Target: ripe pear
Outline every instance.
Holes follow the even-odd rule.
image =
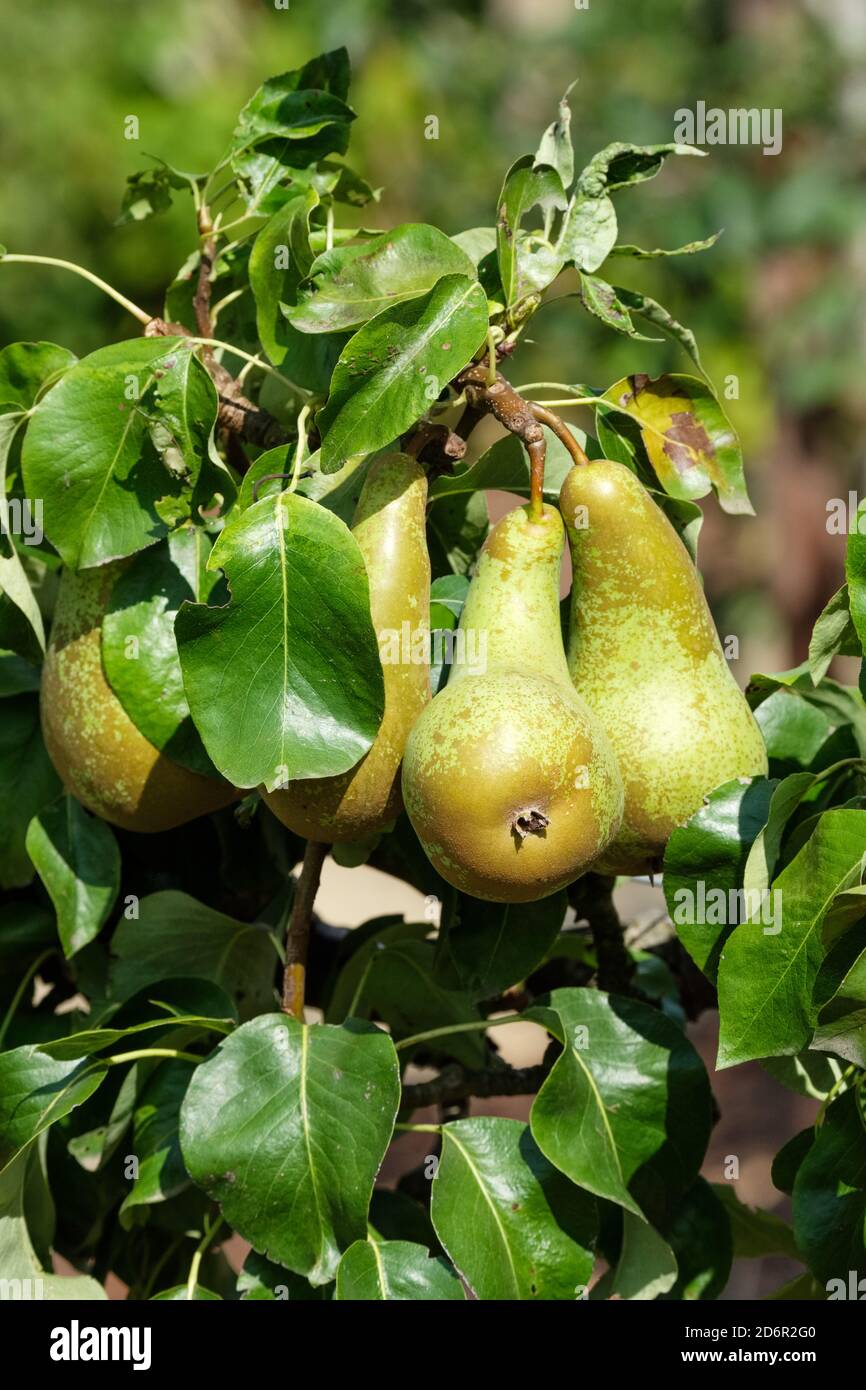
[[[403,793],[409,817],[430,860],[443,879],[472,896],[497,902],[526,902],[546,897],[574,880],[602,852],[619,829],[624,791],[611,745],[584,701],[575,694],[567,668],[559,618],[559,584],[565,532],[557,510],[546,506],[537,521],[526,506],[510,512],[493,528],[486,542],[461,615],[448,682],[414,725],[407,745],[403,773]]]
[[[106,679],[101,656],[102,624],[113,586],[127,562],[115,561],[97,568],[62,574],[41,684],[41,719],[46,748],[67,790],[96,815],[122,828],[142,832],[155,832],[173,828],[230,803],[238,794],[229,783],[195,773],[179,765],[151,744],[132,722]]]
[[[369,753],[348,772],[334,777],[292,781],[287,788],[263,793],[266,803],[283,824],[303,837],[321,842],[358,841],[377,833],[394,821],[402,809],[399,772],[409,730],[430,699],[429,625],[430,569],[425,530],[427,480],[422,468],[408,455],[395,453],[378,460],[367,475],[353,518],[353,534],[363,555],[369,581],[371,614],[379,641],[385,692],[384,718]]]
[[[767,774],[767,755],[760,731],[725,659],[695,566],[674,528],[634,474],[621,463],[599,460],[572,469],[563,485],[559,501],[569,537],[574,573],[568,651],[569,667],[574,684],[601,721],[617,753],[625,789],[625,810],[620,834],[595,867],[601,872],[635,874],[658,870],[671,832],[700,808],[705,793],[733,778]]]

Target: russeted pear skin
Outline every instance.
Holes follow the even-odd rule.
[[[430,568],[425,529],[427,482],[424,472],[410,456],[397,453],[380,458],[368,473],[356,508],[352,529],[364,559],[369,579],[371,615],[380,645],[385,694],[384,717],[371,749],[355,767],[336,777],[292,781],[287,788],[263,793],[267,805],[288,828],[307,839],[330,843],[362,840],[382,830],[396,819],[402,808],[399,773],[409,731],[430,699],[429,630]]]
[[[596,867],[604,873],[638,874],[658,870],[671,832],[699,809],[706,793],[730,779],[767,774],[767,755],[760,731],[726,661],[696,569],[676,530],[627,466],[598,459],[587,466],[576,466],[568,475],[561,490],[560,505],[568,532],[574,575],[571,606],[568,660],[573,683],[603,724],[617,754],[625,788],[625,809],[621,831]]]
[[[500,902],[529,902],[548,896],[576,879],[611,841],[621,822],[623,790],[614,754],[602,730],[569,679],[559,620],[559,585],[565,531],[556,509],[545,506],[541,520],[532,520],[528,506],[517,508],[498,522],[487,539],[461,615],[448,683],[423,713],[411,732],[404,761],[403,792],[408,815],[431,862],[446,882],[477,898]]]
[[[67,790],[94,814],[124,829],[149,833],[171,829],[226,805],[237,797],[237,790],[225,781],[204,776],[182,767],[150,743],[132,722],[106,679],[101,656],[102,624],[114,584],[128,562],[114,561],[99,567],[76,572],[65,570],[61,578],[41,686],[41,720],[47,751]]]

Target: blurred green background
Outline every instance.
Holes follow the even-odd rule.
[[[572,0],[385,0],[218,0],[75,0],[27,6],[0,0],[6,78],[0,90],[3,172],[0,184],[0,239],[10,250],[66,257],[89,266],[156,313],[163,288],[194,243],[189,199],[151,222],[114,228],[125,178],[152,152],[187,170],[202,171],[220,157],[239,108],[261,81],[329,47],[347,44],[356,70],[351,101],[359,113],[349,159],[384,195],[364,221],[430,220],[451,232],[491,222],[504,169],[534,147],[562,92],[573,79],[574,134],[579,162],[614,138],[641,143],[672,139],[676,109],[696,106],[782,108],[783,148],[774,158],[754,146],[714,147],[705,161],[672,161],[657,180],[618,197],[622,241],[670,247],[725,228],[711,253],[670,261],[621,263],[620,282],[644,288],[696,331],[716,386],[735,376],[740,395],[726,404],[743,440],[758,519],[730,521],[709,502],[700,556],[721,631],[740,636],[739,676],[803,659],[813,619],[841,581],[845,538],[826,533],[826,500],[864,487],[862,356],[866,334],[866,10],[860,0],[592,0],[584,10]],[[547,378],[605,386],[629,371],[691,370],[675,348],[614,337],[566,299],[540,313],[512,371],[514,381]],[[11,264],[0,271],[0,330],[4,340],[48,337],[82,353],[137,330],[90,286],[61,272]],[[124,139],[124,117],[139,118],[140,140]],[[439,140],[424,138],[428,115],[439,117]]]

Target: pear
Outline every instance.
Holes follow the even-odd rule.
[[[42,677],[40,702],[43,733],[48,753],[67,790],[96,815],[124,829],[149,833],[170,829],[228,804],[237,797],[236,789],[224,780],[207,777],[180,766],[151,744],[132,722],[106,679],[101,656],[102,623],[114,584],[128,562],[114,561],[100,567],[62,574]]]
[[[760,731],[724,657],[696,569],[674,528],[630,469],[617,462],[600,460],[572,469],[561,488],[560,505],[568,532],[574,573],[567,662],[576,688],[596,713],[616,750],[625,788],[625,811],[619,836],[595,867],[603,873],[637,874],[658,870],[671,832],[700,808],[704,795],[729,779],[767,774],[767,755]]]
[[[352,528],[365,562],[369,581],[371,614],[379,641],[385,692],[384,718],[371,749],[355,767],[336,777],[292,781],[287,788],[263,793],[265,801],[282,823],[299,835],[319,842],[361,841],[391,825],[402,809],[399,772],[409,730],[430,699],[429,624],[430,568],[425,529],[427,482],[424,472],[409,455],[397,453],[385,456],[372,465],[360,494]]]
[[[621,824],[623,789],[612,747],[585,702],[575,694],[567,668],[559,618],[559,584],[565,532],[557,510],[545,505],[536,521],[529,507],[516,508],[493,527],[479,559],[457,630],[448,682],[415,724],[407,745],[403,773],[403,793],[408,815],[431,862],[446,882],[475,897],[500,902],[526,902],[546,897],[576,879],[610,842]]]

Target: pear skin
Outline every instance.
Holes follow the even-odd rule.
[[[101,567],[62,574],[42,679],[40,704],[43,733],[48,753],[67,790],[94,814],[124,829],[148,833],[171,829],[228,804],[239,795],[229,783],[202,775],[180,766],[151,744],[132,722],[105,677],[101,653],[102,623],[114,584],[127,563],[114,561]]]
[[[698,575],[686,549],[667,518],[629,468],[617,462],[598,460],[570,471],[561,490],[560,505],[568,533],[574,573],[568,654],[569,667],[574,684],[601,721],[616,751],[625,788],[625,809],[621,832],[595,868],[606,873],[637,874],[659,870],[669,835],[701,806],[705,794],[729,779],[767,774],[767,755],[760,731],[724,657]]]
[[[448,683],[423,713],[410,734],[403,767],[403,796],[413,827],[436,870],[448,883],[477,898],[502,902],[529,902],[548,896],[574,880],[604,850],[619,828],[623,801],[622,783],[611,746],[585,702],[577,696],[569,677],[559,622],[559,584],[565,532],[557,510],[545,506],[541,521],[532,520],[528,506],[510,512],[492,530],[479,559],[459,624]]]
[[[371,749],[355,767],[336,777],[292,781],[287,788],[263,792],[264,800],[282,823],[299,835],[319,842],[358,841],[377,833],[394,821],[402,809],[399,772],[409,731],[430,699],[429,635],[430,568],[425,529],[427,482],[425,473],[409,455],[390,454],[375,462],[366,478],[353,519],[353,533],[364,558],[369,580],[371,616],[379,639],[385,690],[384,718]]]

